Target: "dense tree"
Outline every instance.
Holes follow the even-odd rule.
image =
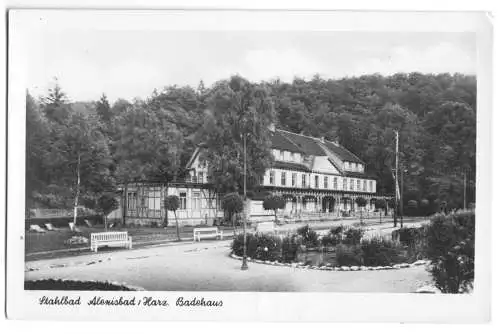
[[[170,195],[165,198],[165,202],[164,205],[167,211],[172,211],[174,214],[176,222],[176,228],[177,240],[181,242],[180,235],[180,230],[178,221],[176,213],[180,205],[180,201],[177,195]],[[168,215],[168,212],[165,214]]]
[[[101,214],[103,217],[105,227],[106,231],[108,226],[107,221],[107,217],[110,213],[119,208],[119,203],[117,199],[116,198],[117,194],[113,192],[104,192],[97,200],[96,207],[95,207],[97,212]]]
[[[248,81],[235,75],[227,81],[221,81],[214,85],[208,105],[209,109],[205,114],[204,125],[202,130],[204,142],[207,148],[200,156],[200,161],[208,166],[210,175],[218,192],[224,193],[237,191],[241,193],[243,189],[244,141],[246,141],[247,179],[247,186],[249,190],[255,187],[266,170],[272,162],[270,135],[269,127],[275,118],[272,101],[265,86],[252,84]]]
[[[277,210],[280,209],[284,209],[286,203],[285,202],[284,198],[281,196],[273,195],[269,195],[271,196],[266,197],[263,202],[263,208],[266,210],[273,210],[275,215],[275,220],[276,224],[278,222],[277,215]]]
[[[111,121],[112,115],[111,107],[108,100],[106,95],[104,94],[103,93],[99,101],[97,101],[96,106],[96,110],[102,122],[106,123],[107,124]]]
[[[228,213],[229,217],[232,222],[234,228],[234,220],[235,214],[241,213],[244,209],[244,205],[242,197],[241,197],[238,193],[234,192],[232,193],[228,193],[224,195],[221,201],[221,205],[224,211]]]
[[[462,207],[465,194],[469,203],[475,202],[476,77],[457,74],[441,74],[399,73],[390,76],[370,75],[338,79],[326,79],[317,75],[310,80],[296,78],[290,83],[277,80],[256,84],[237,76],[217,82],[209,87],[201,82],[197,88],[172,86],[156,91],[144,101],[130,102],[119,98],[111,107],[105,96],[93,103],[71,102],[57,82],[46,96],[37,101],[28,95],[26,106],[27,125],[26,190],[28,202],[38,202],[48,206],[69,207],[63,199],[74,198],[77,159],[74,151],[78,136],[93,138],[82,142],[98,142],[87,147],[101,152],[95,157],[99,162],[103,156],[112,157],[113,163],[104,174],[120,183],[133,179],[154,178],[167,182],[175,178],[181,179],[187,174],[183,167],[198,144],[205,143],[208,148],[201,156],[202,162],[210,166],[210,175],[220,193],[243,192],[243,134],[247,134],[247,176],[249,193],[257,185],[261,175],[272,162],[269,125],[274,122],[278,128],[338,141],[367,163],[367,173],[377,179],[377,193],[394,194],[394,181],[392,175],[395,153],[394,129],[399,131],[401,169],[405,170],[403,195],[405,199],[418,200],[426,197],[430,203],[428,210],[439,210],[441,202],[446,201],[448,208]],[[98,137],[82,135],[90,128],[99,128],[110,118],[107,136]],[[63,144],[67,139],[74,147],[65,149]],[[464,178],[468,190],[464,193]]]
[[[357,206],[361,208],[360,213],[360,221],[362,225],[363,223],[363,210],[367,203],[367,200],[363,197],[360,196],[355,199]]]

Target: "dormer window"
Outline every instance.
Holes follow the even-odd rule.
[[[284,151],[279,151],[280,160],[282,160],[283,162],[284,158]]]

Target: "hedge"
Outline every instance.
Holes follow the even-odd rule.
[[[475,240],[475,212],[459,212],[446,215],[440,214],[436,215],[431,219],[431,223],[427,230],[426,244],[426,256],[431,262],[431,273],[436,286],[442,293],[454,293],[469,292],[473,287],[474,276]]]

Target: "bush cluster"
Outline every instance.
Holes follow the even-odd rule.
[[[270,234],[259,233],[253,234],[248,232],[246,241],[247,243],[247,257],[261,260],[278,261],[283,259],[282,252],[282,240],[278,236]],[[238,234],[233,241],[231,248],[232,248],[233,253],[239,256],[243,256],[243,234]],[[286,259],[292,255],[287,255]]]
[[[431,272],[434,281],[437,288],[444,293],[454,293],[467,292],[471,290],[473,286],[474,276],[474,252],[475,230],[475,212],[459,212],[446,215],[440,214],[433,217],[426,233],[426,257],[431,260]]]
[[[319,244],[319,240],[318,235],[315,231],[311,229],[309,225],[304,226],[297,229],[297,233],[302,239],[304,245],[308,248],[317,247]]]
[[[404,249],[399,245],[393,241],[380,238],[376,238],[368,240],[363,240],[360,247],[362,252],[363,262],[364,266],[387,266],[392,264],[397,263],[405,262],[407,259],[405,255]]]

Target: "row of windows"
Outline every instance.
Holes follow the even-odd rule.
[[[198,183],[204,183],[204,172],[200,171],[197,175],[196,171],[193,171],[193,174],[191,176],[191,182]]]
[[[364,167],[362,164],[351,162],[344,162],[344,170],[351,171],[360,172],[364,172]]]
[[[149,196],[153,197],[142,197],[139,204],[137,192],[128,192],[127,201],[127,208],[132,211],[137,209],[137,207],[141,207],[158,210],[163,208],[163,201],[161,201],[160,192],[149,191]],[[192,204],[190,209],[194,210],[198,210],[206,207],[202,207],[202,196],[200,192],[193,192],[192,195],[191,202]],[[187,210],[187,196],[186,192],[179,192],[179,210]],[[216,202],[214,198],[207,198],[207,208],[213,208],[216,204],[218,209],[220,206],[220,201]]]
[[[367,182],[367,180],[353,179],[349,179],[349,185],[347,177],[342,180],[342,189],[345,190],[362,191],[366,191],[373,192],[373,181],[371,180]],[[330,188],[330,179],[328,176],[324,176],[322,189],[330,189],[328,188],[339,190],[338,177],[332,177],[332,185]],[[287,186],[287,172],[281,172],[279,185],[283,186]],[[300,185],[303,189],[307,187],[307,174],[300,174]],[[269,181],[270,185],[275,185],[276,173],[275,171],[271,171],[269,177]],[[300,186],[297,183],[297,173],[294,172],[292,173],[291,186],[294,187]],[[320,176],[315,174],[314,179],[314,188],[320,188]]]
[[[273,152],[276,160],[287,161],[291,161],[295,162],[300,163],[302,158],[300,153],[292,152],[284,150],[280,150],[274,149]]]

